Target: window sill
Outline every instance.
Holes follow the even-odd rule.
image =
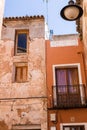
[[[11,83],[16,84],[25,84],[29,83],[29,81],[17,82],[15,81]]]
[[[13,56],[25,55],[29,53],[27,52],[25,53],[17,53]]]

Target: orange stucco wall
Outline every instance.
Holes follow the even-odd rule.
[[[86,85],[86,75],[85,68],[84,55],[83,44],[79,39],[78,42],[78,46],[69,46],[63,47],[65,46],[61,47],[51,47],[50,45],[50,41],[46,41],[46,64],[47,80],[47,84],[48,100],[48,108],[50,108],[52,104],[51,105],[52,99],[52,93],[53,77],[53,65],[67,64],[71,64],[80,63],[81,68],[79,69],[81,69],[82,83]],[[51,125],[52,126],[56,126],[57,130],[60,130],[60,124],[63,123],[79,123],[86,122],[87,120],[87,110],[86,108],[82,108],[78,109],[74,108],[75,109],[59,109],[61,110],[48,109],[48,130],[50,130]],[[57,118],[56,122],[54,122],[50,121],[50,114],[52,113],[56,113],[56,120]]]
[[[71,64],[80,63],[81,68],[82,82],[84,84],[86,84],[85,73],[85,67],[84,69],[85,65],[84,61],[83,48],[83,43],[78,40],[78,46],[74,46],[60,47],[51,47],[50,45],[50,41],[47,41],[46,44],[46,57],[47,55],[46,59],[46,63],[47,67],[46,65],[47,76],[47,80],[48,96],[48,104],[49,106],[50,95],[52,95],[51,92],[52,92],[53,78],[53,65],[66,64]]]
[[[52,111],[52,110],[48,112],[48,121],[49,119],[48,125],[48,129],[50,130],[51,125],[52,126],[56,126],[58,130],[60,130],[60,124],[62,124],[62,123],[75,125],[75,123],[79,123],[77,124],[81,125],[81,123],[87,122],[87,109],[83,108],[79,108],[81,109],[73,109],[59,110],[58,111],[56,110]],[[56,122],[52,122],[50,119],[50,113],[56,113]]]

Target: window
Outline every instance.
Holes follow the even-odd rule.
[[[63,130],[85,130],[84,126],[65,126],[64,125]]]
[[[26,53],[27,52],[27,48],[28,36],[28,30],[17,30],[16,32],[15,39],[16,43],[15,48],[15,54]]]
[[[15,82],[26,82],[27,80],[27,74],[28,68],[26,64],[27,63],[18,63],[15,68]]]
[[[81,97],[79,79],[78,71],[78,67],[74,66],[75,67],[69,66],[71,67],[55,67],[55,82],[56,80],[55,84],[56,83],[54,87],[53,88],[53,99],[54,107],[64,108],[65,106],[66,108],[69,107],[67,108],[73,107],[77,107],[81,106]],[[81,85],[81,89],[83,89],[82,87]]]
[[[53,92],[53,103],[54,107],[61,108],[71,108],[82,107],[84,103],[85,106],[85,87],[83,83],[82,85],[82,77],[80,68],[80,64],[76,63],[78,64],[67,64],[55,65],[53,66],[53,70],[54,74],[53,72],[54,85],[52,90]]]
[[[74,93],[78,91],[76,88],[76,87],[79,83],[78,72],[78,68],[55,68],[56,82],[57,87],[58,85],[58,91],[62,93],[63,91],[63,93],[66,92]]]

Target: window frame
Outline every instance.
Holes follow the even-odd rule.
[[[55,78],[56,80],[55,75],[55,68],[57,67],[61,68],[62,67],[77,67],[78,69],[78,74],[79,80],[79,84],[83,84],[82,81],[81,67],[80,63],[72,63],[74,64],[70,63],[72,64],[54,64],[52,65],[53,73],[53,86],[56,86],[56,82]],[[83,90],[80,86],[80,95],[81,93],[80,97],[81,95],[81,101],[83,105],[84,103],[84,97]]]
[[[15,69],[14,82],[19,83],[23,83],[28,81],[28,64],[26,63],[15,63]],[[22,79],[18,81],[18,80],[17,76],[18,78],[17,70],[18,72],[18,68],[22,69],[21,70],[20,73],[23,74],[24,67],[25,69],[26,67],[26,78],[25,80],[22,74],[22,77],[20,78],[19,79]],[[19,75],[20,75],[20,74],[19,73]]]
[[[67,130],[64,128],[69,128],[69,130],[72,130],[72,128],[76,128],[76,130],[80,130],[77,128],[81,128],[81,126],[83,130],[85,130],[85,126],[83,125],[68,125],[70,126],[66,125],[68,126],[63,126],[63,130]]]
[[[68,68],[69,67],[73,68],[71,67],[77,67],[78,69],[78,74],[79,80],[79,84],[82,84],[82,79],[81,72],[81,68],[80,63],[74,63],[72,64],[55,64],[52,66],[53,72],[53,86],[57,85],[56,84],[56,82],[55,78],[56,80],[55,75],[55,69],[56,67],[60,68],[64,67],[62,68],[67,67]]]
[[[60,130],[64,130],[63,127],[66,126],[64,127],[70,126],[68,127],[73,126],[84,126],[84,130],[86,130],[87,124],[87,123],[83,122],[84,123],[79,122],[81,123],[77,123],[70,121],[73,123],[60,123]],[[72,117],[69,119],[72,120]],[[73,117],[74,119],[76,118],[74,117]]]
[[[23,55],[27,53],[28,53],[28,43],[29,31],[28,29],[20,29],[18,30],[19,29],[15,30],[15,44],[14,51],[14,55],[19,55],[23,54]],[[17,52],[18,48],[17,50],[18,46],[18,35],[20,34],[26,34],[27,35],[26,46],[26,52],[21,52],[19,53]]]
[[[64,91],[60,91],[61,95],[62,93],[66,94],[64,93],[68,94],[66,93],[74,94],[79,93],[79,90],[73,87],[71,87],[71,89],[68,87],[70,86],[77,85],[79,84],[79,79],[78,71],[78,67],[74,66],[76,67],[71,67],[67,66],[69,67],[55,67],[55,77],[56,85],[58,85],[58,77],[57,79],[58,75],[58,73],[57,75],[58,71],[64,71],[65,72],[64,76],[65,74],[65,78],[66,84],[62,85],[64,84],[59,84],[59,86],[67,86],[63,88],[59,88],[61,89],[59,90],[64,89]],[[71,84],[69,81],[68,69],[70,71],[72,70],[74,73],[76,70],[76,75],[77,79],[76,82],[78,82],[77,84],[73,84],[72,82],[72,85]],[[72,77],[71,75],[73,74],[70,72],[70,75]],[[72,79],[71,78],[71,80],[72,80]],[[74,90],[71,90],[72,89]]]

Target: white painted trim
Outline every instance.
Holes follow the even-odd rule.
[[[60,126],[60,130],[63,130],[63,126],[79,126],[84,125],[85,129],[86,130],[87,130],[87,122],[82,122],[84,123],[61,123]]]
[[[55,78],[56,80],[55,75],[55,69],[56,67],[60,68],[65,67],[77,67],[78,69],[79,80],[79,84],[82,84],[82,80],[81,71],[80,67],[81,69],[80,64],[81,63],[75,63],[71,64],[56,64],[52,66],[53,70],[53,84],[55,87],[56,83],[56,82]],[[84,104],[84,98],[83,89],[84,88],[80,87],[81,97],[82,104]]]
[[[51,125],[50,130],[56,130],[56,126],[52,126]]]
[[[50,47],[59,47],[72,46],[78,46],[78,39],[77,38],[75,39],[70,40],[72,39],[65,40],[67,39],[63,40],[62,40],[54,41],[54,40],[50,42]]]

